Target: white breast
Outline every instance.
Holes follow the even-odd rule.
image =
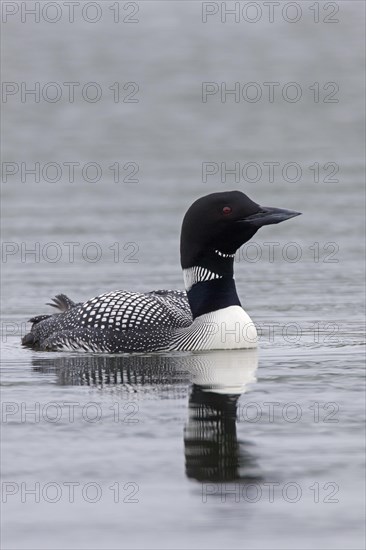
[[[229,307],[205,314],[196,318],[189,328],[181,329],[177,330],[177,336],[171,349],[184,351],[189,350],[193,351],[200,350],[216,350],[253,348],[257,347],[257,332],[254,324],[247,313],[239,306],[229,306]]]

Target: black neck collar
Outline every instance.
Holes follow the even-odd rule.
[[[235,280],[231,277],[224,277],[219,279],[215,279],[194,284],[190,290],[188,290],[187,295],[193,317],[195,318],[207,313],[235,305],[241,306],[241,304],[236,291]]]

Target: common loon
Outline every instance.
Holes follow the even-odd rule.
[[[29,320],[33,323],[31,331],[22,338],[23,345],[36,349],[48,351],[73,350],[114,353],[180,351],[253,348],[257,346],[257,334],[254,324],[241,306],[235,287],[233,267],[235,253],[239,247],[251,239],[260,227],[281,222],[301,214],[294,211],[260,206],[240,191],[213,193],[200,198],[191,205],[183,219],[180,247],[181,263],[186,291],[168,290],[158,290],[146,293],[138,293],[119,290],[102,294],[83,303],[75,303],[63,294],[57,295],[49,305],[57,308],[62,312],[51,315],[40,315]]]

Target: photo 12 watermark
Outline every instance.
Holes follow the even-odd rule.
[[[201,95],[202,103],[238,103],[250,103],[250,104],[267,102],[271,104],[278,103],[286,103],[295,104],[301,101],[311,101],[315,103],[337,104],[340,100],[339,97],[340,87],[338,83],[333,81],[321,83],[317,82],[301,83],[292,81],[288,82],[267,81],[261,82],[249,81],[251,82],[214,82],[202,82],[201,87]]]
[[[34,242],[4,241],[1,245],[1,262],[5,264],[10,262],[31,263],[48,263],[53,264],[61,262],[69,264],[73,264],[77,262],[96,263],[103,261],[112,261],[115,263],[139,263],[139,259],[138,255],[140,248],[136,242],[132,242],[120,243],[121,242],[107,243],[70,241],[58,242],[54,241],[43,243],[38,241]]]
[[[32,403],[27,402],[3,401],[1,407],[1,423],[6,424],[11,424],[15,423],[22,424],[28,423],[35,424],[44,423],[59,424],[81,422],[92,424],[108,420],[118,424],[136,424],[140,422],[139,411],[139,405],[134,401],[130,401],[123,403],[119,402],[115,402],[107,407],[100,403],[96,402],[91,402],[83,403],[75,401],[52,401],[45,403],[36,402]]]
[[[325,162],[321,162],[317,161],[309,163],[308,165],[294,160],[283,162],[269,160],[261,162],[249,161],[245,162],[237,161],[228,162],[224,161],[204,161],[201,165],[201,179],[202,183],[216,184],[221,183],[229,184],[252,183],[322,183],[326,184],[335,183],[339,183],[338,175],[340,171],[340,167],[338,163],[333,161]]]
[[[253,1],[234,1],[214,2],[210,1],[201,3],[201,22],[207,24],[216,22],[241,24],[268,23],[274,24],[278,22],[292,24],[304,21],[307,23],[313,23],[336,24],[340,22],[339,14],[340,7],[338,2],[305,2],[263,1],[259,2]]]
[[[54,81],[46,82],[26,82],[4,81],[1,85],[1,99],[3,104],[9,103],[36,104],[42,103],[55,104],[61,101],[65,103],[85,102],[91,104],[95,104],[104,100],[117,104],[139,103],[139,97],[140,87],[138,83],[134,82],[120,82],[116,81],[108,84],[92,81],[88,82],[68,81],[58,82]]]
[[[140,180],[139,178],[140,166],[136,161],[116,161],[105,163],[93,161],[83,163],[73,160],[71,161],[51,161],[47,162],[3,161],[1,164],[1,182],[6,184],[19,183],[47,183],[54,184],[59,182],[66,183],[76,183],[83,182],[90,183],[107,182],[131,184],[137,184]]]
[[[303,499],[307,499],[314,503],[336,504],[339,503],[339,485],[333,481],[321,482],[316,481],[310,485],[303,486],[295,481],[289,481],[285,483],[267,481],[262,483],[236,483],[232,484],[218,483],[202,483],[201,501],[205,504],[212,500],[216,501],[220,500],[222,504],[229,503],[238,503],[245,502],[251,504],[265,501],[272,504],[281,501],[290,504],[294,504]]]
[[[334,242],[329,242],[323,243],[315,242],[306,244],[293,241],[282,243],[276,241],[266,242],[261,243],[253,242],[247,243],[236,252],[234,258],[234,262],[239,263],[239,262],[256,263],[260,262],[271,263],[282,261],[289,263],[297,263],[301,261],[305,262],[337,264],[339,260],[338,254],[340,250],[338,243]]]
[[[339,416],[340,407],[338,403],[334,402],[326,402],[322,403],[314,401],[306,407],[302,404],[293,401],[285,403],[271,401],[261,402],[256,402],[252,401],[239,405],[237,409],[237,421],[245,423],[258,423],[271,424],[276,422],[297,423],[301,422],[328,423],[339,423]]]
[[[72,23],[84,22],[88,24],[94,25],[100,22],[108,21],[116,24],[120,23],[127,24],[136,24],[140,22],[140,10],[141,6],[139,2],[131,1],[80,1],[28,1],[5,1],[1,2],[1,17],[2,23],[15,22],[19,22],[24,24],[45,23],[54,25],[60,22],[74,24]]]
[[[118,504],[136,504],[140,502],[140,488],[139,484],[133,481],[125,481],[127,482],[116,481],[106,486],[94,481],[83,483],[76,481],[65,481],[61,482],[51,481],[45,483],[37,481],[33,482],[27,481],[20,482],[10,481],[3,481],[1,484],[1,500],[3,504],[18,502],[25,504],[33,504],[46,503],[55,504],[59,502],[64,502],[72,504],[83,502],[90,504],[94,504],[102,501]]]

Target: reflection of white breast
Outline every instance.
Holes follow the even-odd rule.
[[[203,390],[222,394],[243,394],[247,389],[247,385],[256,381],[255,373],[258,366],[258,356],[256,348],[249,350],[243,350],[200,352],[194,353],[185,363],[191,375],[191,382],[200,386]]]
[[[239,306],[229,306],[229,307],[208,313],[198,317],[194,320],[190,327],[178,330],[171,349],[188,350],[223,350],[253,348],[257,347],[257,332],[254,324],[247,313]]]

